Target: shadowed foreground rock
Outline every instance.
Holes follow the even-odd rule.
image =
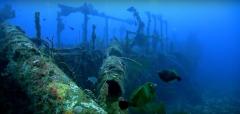
[[[23,32],[17,27],[5,24],[1,24],[0,27],[0,58],[1,66],[0,64],[1,71],[1,76],[6,76],[13,80],[16,80],[19,85],[30,99],[31,104],[30,108],[32,109],[34,113],[52,114],[59,113],[71,114],[75,113],[84,114],[106,114],[106,112],[80,89],[75,83],[52,62],[52,60],[46,57],[37,49]],[[8,85],[11,86],[11,84]]]

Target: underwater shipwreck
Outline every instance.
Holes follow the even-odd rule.
[[[168,25],[168,21],[163,19],[161,15],[148,12],[140,15],[139,10],[133,6],[126,8],[126,13],[133,16],[130,20],[123,17],[114,17],[98,10],[91,3],[84,3],[78,7],[74,7],[62,4],[58,4],[59,11],[57,12],[56,23],[56,37],[52,36],[46,37],[42,35],[42,29],[48,29],[41,26],[44,20],[41,16],[42,12],[36,11],[33,16],[35,25],[35,37],[29,37],[23,28],[19,26],[11,24],[8,21],[16,17],[14,9],[9,5],[5,5],[0,11],[0,84],[1,88],[0,99],[0,112],[8,114],[26,114],[30,113],[37,114],[206,114],[216,114],[207,112],[201,113],[201,107],[195,108],[191,108],[205,102],[196,89],[197,85],[191,82],[190,76],[196,69],[199,60],[200,48],[199,43],[193,39],[197,36],[193,33],[189,33],[189,37],[182,46],[181,50],[175,49],[179,46],[175,40],[169,36]],[[81,42],[71,45],[65,45],[62,33],[65,29],[75,30],[76,28],[70,27],[64,23],[63,19],[74,13],[80,13],[82,21],[80,36],[75,39],[81,39]],[[123,28],[119,31],[123,34],[121,38],[119,35],[109,36],[114,33],[109,30],[111,25],[110,21],[115,21],[130,26],[134,26],[136,29]],[[105,20],[101,27],[88,22],[92,16]],[[98,36],[97,28],[101,28],[104,32],[104,37]],[[146,16],[147,21],[142,19],[142,15]],[[224,110],[224,107],[220,107],[215,110]],[[173,97],[176,92],[178,97]],[[177,88],[182,86],[182,90]],[[188,105],[185,105],[187,101]]]

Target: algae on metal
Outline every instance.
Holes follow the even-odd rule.
[[[44,56],[33,44],[24,33],[21,32],[17,27],[3,23],[1,25],[1,33],[4,33],[4,37],[0,38],[0,52],[4,54],[8,62],[3,71],[5,75],[11,77],[11,79],[16,80],[26,93],[31,100],[32,104],[30,107],[34,110],[35,113],[42,113],[46,114],[55,113],[64,113],[71,114],[75,113],[88,114],[106,114],[106,112],[96,103],[85,94],[82,89],[77,86],[73,81],[52,62],[52,60]]]
[[[110,99],[108,94],[109,94],[108,90],[108,86],[110,86],[106,83],[108,80],[112,80],[119,84],[120,88],[121,86],[121,92],[123,95],[124,91],[124,87],[123,89],[124,82],[123,84],[126,75],[125,70],[126,70],[125,65],[122,59],[120,58],[122,55],[123,54],[121,48],[119,44],[116,40],[114,40],[108,49],[106,54],[107,56],[107,57],[104,61],[102,66],[100,70],[100,75],[98,89],[98,99],[100,103],[101,106],[110,114],[123,114],[127,113],[127,110],[123,111],[119,108],[118,103],[118,99]]]

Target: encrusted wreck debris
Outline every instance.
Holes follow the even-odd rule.
[[[166,20],[162,20],[161,16],[147,12],[148,21],[146,25],[146,32],[144,22],[141,18],[139,13],[134,7],[130,7],[127,11],[131,12],[136,22],[137,31],[124,29],[128,27],[123,25],[123,29],[120,30],[122,35],[126,32],[126,38],[119,37],[119,41],[115,37],[115,33],[108,33],[112,20],[130,25],[134,24],[131,20],[114,17],[106,14],[95,9],[91,4],[86,3],[79,7],[72,7],[63,5],[59,5],[60,10],[57,14],[57,18],[56,43],[53,36],[46,38],[48,42],[44,41],[44,37],[41,37],[40,12],[35,12],[35,19],[36,37],[29,39],[23,34],[25,33],[20,27],[3,24],[0,25],[0,54],[4,56],[0,56],[0,87],[0,113],[2,107],[8,110],[19,113],[61,113],[70,114],[76,113],[85,114],[125,114],[129,111],[119,109],[119,100],[127,100],[133,90],[139,85],[147,80],[151,81],[156,79],[155,75],[156,71],[169,66],[180,71],[186,69],[186,71],[194,71],[188,68],[194,68],[193,62],[188,62],[189,58],[185,57],[183,53],[178,53],[174,51],[170,51],[168,37],[168,26]],[[64,45],[64,38],[60,38],[64,28],[64,17],[77,12],[83,13],[82,34],[82,44],[78,45]],[[88,37],[89,19],[93,16],[100,17],[105,20],[104,27],[100,26],[99,29],[104,28],[104,37],[100,38],[101,36],[96,29],[96,23],[93,24],[91,37]],[[9,19],[13,18],[15,14],[11,7],[7,5],[0,11],[0,24]],[[16,106],[3,106],[11,99],[12,93],[19,93],[23,94],[21,98],[14,94],[15,100],[10,100],[12,104],[16,103]],[[110,35],[114,36],[112,44],[108,47]],[[14,92],[11,91],[7,94],[1,94],[12,88]],[[20,112],[14,107],[24,107]],[[126,75],[129,75],[128,79],[126,81]],[[104,50],[107,47],[106,55]],[[124,89],[124,85],[129,88]],[[31,111],[21,111],[26,109]],[[129,109],[130,114],[133,111]],[[122,99],[123,95],[126,99]],[[188,50],[185,55],[188,55]],[[126,63],[128,67],[126,70]]]
[[[79,12],[83,14],[82,33],[82,38],[83,40],[82,45],[84,46],[89,45],[87,41],[88,41],[87,37],[88,29],[87,30],[90,17],[88,16],[95,16],[100,17],[105,19],[105,25],[104,29],[105,33],[104,40],[104,45],[106,45],[107,46],[109,41],[108,40],[109,35],[108,31],[109,27],[109,20],[113,20],[118,22],[125,23],[131,25],[135,22],[131,21],[133,20],[123,19],[111,16],[99,11],[93,7],[93,5],[88,3],[84,3],[82,6],[78,7],[74,7],[68,6],[61,4],[58,5],[60,9],[60,12],[58,12],[58,17],[57,21],[58,21],[58,27],[60,24],[59,25],[60,21],[63,26],[63,24],[61,20],[59,20],[63,16],[67,16],[73,13]],[[60,30],[58,34],[58,35],[60,39]]]
[[[89,89],[93,91],[95,88],[95,83],[93,83],[87,78],[92,77],[96,78],[98,76],[99,68],[101,67],[103,59],[104,59],[104,54],[100,51],[96,49],[97,50],[91,50],[81,47],[83,48],[68,48],[58,49],[54,49],[54,59],[56,63],[70,78],[75,81],[77,85],[85,89]]]
[[[5,64],[1,64],[1,76],[6,76],[13,80],[17,81],[19,85],[24,91],[30,99],[31,104],[30,108],[32,109],[34,113],[43,113],[41,114],[57,113],[74,114],[72,113],[87,114],[107,114],[102,108],[83,92],[83,90],[76,85],[73,81],[52,62],[52,60],[44,56],[33,44],[17,27],[6,24],[0,24],[1,30],[0,49],[1,57],[0,62]]]
[[[113,42],[108,49],[106,54],[107,56],[107,58],[105,59],[101,68],[100,71],[98,90],[99,93],[98,98],[99,101],[101,106],[103,106],[106,111],[110,114],[123,114],[128,112],[122,111],[121,111],[118,105],[119,96],[120,97],[122,96],[124,92],[123,85],[126,74],[125,72],[126,70],[125,65],[122,59],[120,58],[123,54],[122,50],[121,50],[120,46],[117,41],[113,41]]]

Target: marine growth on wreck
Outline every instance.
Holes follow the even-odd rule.
[[[236,54],[235,31],[235,21],[229,15],[233,15],[237,8],[232,2],[221,3],[217,2],[177,2],[149,1],[145,0],[141,1],[116,1],[112,0],[100,1],[71,1],[62,0],[58,1],[0,1],[0,114],[240,114],[240,100],[236,97],[240,92],[239,88],[238,65]],[[225,22],[224,26],[221,30],[218,25]],[[225,35],[229,38],[226,42]]]

